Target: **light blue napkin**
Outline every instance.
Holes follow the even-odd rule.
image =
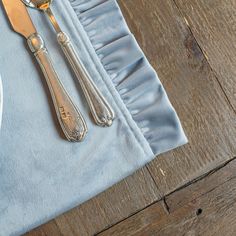
[[[2,81],[0,76],[0,130],[1,128],[2,116],[3,102],[3,96]]]
[[[70,143],[66,141],[60,131],[54,112],[50,97],[42,74],[34,58],[28,49],[24,39],[11,30],[2,7],[0,9],[0,71],[4,86],[4,108],[2,124],[0,135],[0,236],[21,234],[88,200],[124,178],[143,166],[159,154],[185,144],[187,141],[177,116],[155,72],[146,59],[126,25],[116,1],[112,0],[54,0],[53,9],[63,30],[68,33],[75,45],[77,51],[94,81],[115,110],[116,118],[112,127],[108,128],[102,128],[95,125],[90,117],[88,107],[74,75],[70,70],[56,41],[56,37],[52,28],[44,15],[36,10],[29,11],[38,30],[45,40],[58,74],[69,93],[82,112],[88,124],[89,133],[83,143]]]

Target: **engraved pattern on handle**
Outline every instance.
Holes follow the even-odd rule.
[[[87,71],[83,65],[74,48],[68,36],[64,32],[60,32],[57,36],[58,41],[61,46],[63,51],[72,67],[79,81],[86,98],[92,114],[96,123],[101,126],[111,126],[115,116],[113,109],[110,106],[90,77]]]
[[[87,127],[82,115],[78,109],[73,103],[71,99],[60,81],[57,74],[54,69],[50,58],[41,36],[37,34],[34,34],[29,37],[27,41],[29,46],[31,50],[34,54],[42,70],[47,82],[52,98],[53,102],[59,122],[66,137],[70,141],[74,142],[81,141],[85,136],[87,132]]]

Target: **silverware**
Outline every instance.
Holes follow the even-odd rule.
[[[41,36],[37,32],[32,22],[24,4],[19,0],[3,0],[3,4],[11,24],[14,30],[26,38],[28,44],[30,48],[37,60],[42,70],[47,82],[57,114],[57,116],[64,133],[69,141],[81,141],[84,137],[87,132],[87,127],[85,122],[81,114],[78,109],[73,103],[71,99],[64,88],[57,75],[54,69],[50,58]]]
[[[92,114],[96,123],[101,126],[111,126],[114,118],[115,118],[114,112],[106,100],[99,91],[87,71],[76,52],[70,40],[70,39],[66,33],[62,31],[55,18],[50,8],[52,0],[22,0],[25,4],[33,8],[41,10],[45,12],[49,18],[57,34],[57,39],[65,55],[72,67],[79,81],[86,98]]]

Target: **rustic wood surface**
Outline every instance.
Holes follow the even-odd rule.
[[[161,202],[156,203],[135,215],[129,218],[107,230],[97,235],[100,236],[114,236],[133,235],[137,236],[142,235],[148,236],[155,235],[165,236],[188,235],[193,235],[206,236],[211,235],[220,236],[235,235],[236,229],[236,213],[235,215],[236,203],[235,199],[236,193],[236,160],[234,160],[221,169],[199,181],[177,192],[172,194],[166,198],[166,203],[169,208],[169,213],[163,209],[163,203]],[[182,196],[185,200],[180,203]],[[222,177],[226,178],[223,181]]]
[[[28,236],[35,235],[58,235],[58,232],[65,236],[76,235],[92,235],[108,227],[138,211],[144,207],[150,205],[152,202],[160,199],[160,195],[155,184],[146,168],[142,168],[133,175],[94,198],[69,212],[58,217],[54,220],[27,234]]]
[[[235,45],[236,37],[236,1],[234,0],[193,0],[190,1],[186,0],[175,0],[179,9],[187,21],[193,34],[205,55],[210,66],[214,72],[228,98],[230,103],[236,112],[236,88],[235,83],[236,79],[236,43]]]
[[[118,0],[119,4],[130,28],[146,55],[157,72],[181,120],[189,140],[189,144],[167,153],[161,155],[141,170],[91,200],[48,223],[28,233],[27,236],[48,235],[61,235],[65,236],[76,235],[165,235],[235,235],[236,229],[236,206],[235,202],[236,186],[235,176],[236,170],[236,107],[236,47],[234,43],[236,38],[235,26],[236,22],[236,2],[232,0],[165,0]]]
[[[166,89],[170,99],[177,111],[183,124],[184,129],[189,139],[189,144],[169,153],[162,155],[154,161],[148,166],[157,184],[164,195],[173,191],[177,188],[185,184],[230,159],[236,155],[236,135],[235,114],[230,106],[224,93],[213,72],[180,12],[172,0],[168,0],[164,1],[160,0],[147,1],[137,0],[125,0],[120,3],[124,13],[129,24],[144,51],[157,72]],[[143,14],[144,9],[149,14]]]

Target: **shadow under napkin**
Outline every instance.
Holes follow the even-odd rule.
[[[59,48],[50,29],[50,24],[46,25],[44,18],[40,12],[30,10],[35,25],[44,38],[59,76],[72,98],[81,110],[88,124],[89,133],[83,143],[70,143],[60,137],[55,125],[41,76],[24,46],[24,40],[10,29],[1,7],[0,12],[1,31],[0,36],[1,43],[0,48],[1,54],[6,56],[0,58],[0,71],[4,84],[4,103],[3,124],[0,135],[0,236],[21,234],[39,225],[85,201],[96,195],[132,173],[153,159],[157,154],[167,151],[183,144],[187,141],[177,116],[169,101],[163,88],[156,74],[146,59],[126,25],[116,2],[112,0],[69,0],[53,2],[53,9],[62,27],[70,36],[82,60],[94,81],[115,110],[116,120],[111,128],[102,128],[95,125],[90,118],[87,106],[74,83],[71,72],[62,56]]]

